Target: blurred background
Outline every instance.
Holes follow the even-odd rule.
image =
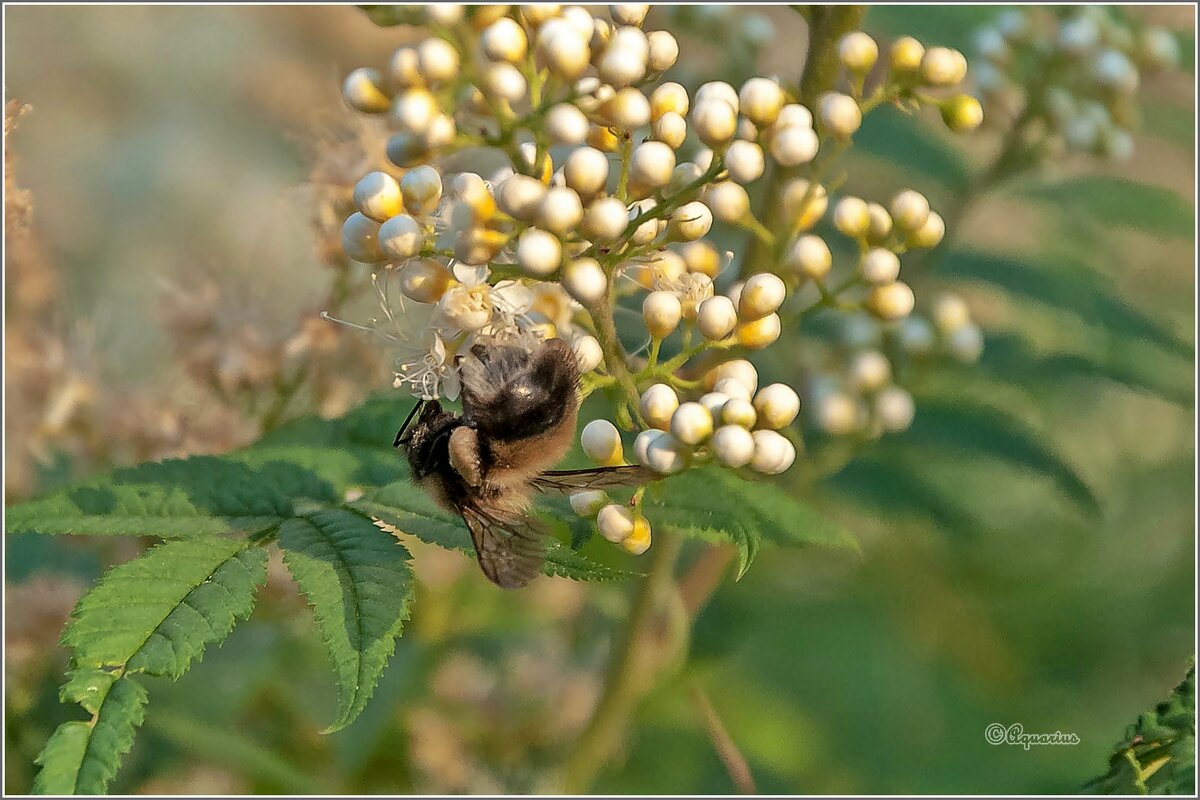
[[[911,185],[940,210],[960,209],[954,251],[925,264],[918,293],[950,286],[967,297],[988,338],[981,362],[924,375],[912,431],[835,457],[833,467],[797,477],[796,490],[859,536],[863,557],[809,550],[764,552],[741,582],[726,581],[698,615],[687,667],[654,690],[595,790],[614,793],[727,793],[735,788],[715,751],[696,687],[704,690],[763,793],[1064,793],[1100,773],[1125,727],[1179,683],[1194,652],[1194,9],[1181,6],[1114,10],[1173,29],[1184,53],[1183,68],[1144,78],[1138,95],[1143,119],[1133,158],[1120,164],[1067,155],[999,190],[972,195],[970,176],[996,155],[998,132],[950,140],[936,121],[883,111],[868,118],[849,159],[847,191],[880,201]],[[147,459],[235,449],[290,415],[340,415],[388,383],[385,360],[358,338],[320,322],[316,311],[336,305],[338,208],[383,141],[341,104],[340,79],[357,65],[378,66],[416,30],[377,28],[355,7],[142,7],[6,8],[5,498],[14,502],[99,471]],[[628,606],[628,587],[590,587],[550,578],[519,594],[499,594],[459,555],[418,547],[418,609],[372,704],[349,730],[320,737],[332,709],[332,678],[308,613],[278,561],[253,617],[177,684],[152,680],[149,718],[112,790],[120,793],[341,792],[538,792],[595,705],[610,640]],[[67,657],[56,639],[75,600],[106,566],[133,556],[144,542],[6,537],[6,792],[28,791],[37,753],[56,724],[76,713],[55,698]],[[801,72],[805,23],[786,7],[654,9],[648,22],[680,36],[682,83]],[[905,34],[972,52],[972,35],[1002,8],[882,7],[869,10],[864,27],[883,42]],[[1024,749],[987,745],[982,732],[992,722],[1078,734],[1079,746]],[[1000,428],[972,410],[987,405],[1018,421]],[[787,376],[788,358],[773,358],[763,373]]]

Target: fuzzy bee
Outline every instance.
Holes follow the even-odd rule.
[[[403,448],[412,470],[412,478],[441,506],[460,515],[469,531],[485,577],[504,588],[523,587],[540,572],[549,533],[541,522],[529,514],[535,491],[569,493],[583,490],[635,485],[650,481],[655,475],[639,465],[570,470],[549,470],[567,453],[574,435],[579,404],[577,360],[571,348],[560,339],[530,340],[528,345],[487,342],[475,344],[457,362],[460,371],[462,414],[449,413],[435,400],[420,401],[396,435],[394,446]]]

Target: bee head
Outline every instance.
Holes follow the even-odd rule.
[[[462,364],[464,419],[490,438],[510,440],[535,436],[550,430],[564,418],[577,402],[578,367],[573,351],[563,340],[555,339],[538,344],[532,351],[519,347],[476,344]]]

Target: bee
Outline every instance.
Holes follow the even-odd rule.
[[[574,435],[580,402],[578,365],[571,347],[560,339],[530,339],[527,345],[484,340],[456,359],[461,381],[461,415],[444,410],[437,400],[420,400],[395,436],[394,447],[403,448],[415,481],[442,507],[459,515],[469,530],[483,575],[504,589],[526,586],[540,571],[550,533],[542,522],[529,514],[536,492],[570,493],[583,490],[636,485],[653,480],[654,473],[638,465],[569,470],[549,470],[568,452]]]

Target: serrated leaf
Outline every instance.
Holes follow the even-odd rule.
[[[131,749],[135,729],[143,722],[146,691],[140,684],[127,676],[102,678],[106,673],[88,670],[88,674],[75,672],[64,689],[65,699],[81,702],[93,715],[92,721],[67,721],[55,730],[36,760],[41,767],[32,787],[35,794],[102,794],[118,770],[121,756]],[[89,687],[97,691],[89,693],[85,690]]]
[[[1061,491],[1092,515],[1099,512],[1099,503],[1091,488],[1081,479],[1072,466],[1045,441],[1045,437],[1030,428],[1020,419],[995,408],[939,398],[919,398],[918,412],[906,436],[909,441],[918,445],[989,456],[1040,473],[1054,481]]]
[[[396,482],[369,493],[349,506],[400,531],[433,545],[466,553],[474,559],[476,555],[469,533],[462,519],[438,507],[424,491],[405,480]],[[609,581],[626,579],[637,574],[601,564],[571,548],[554,541],[548,547],[543,572],[548,575],[566,577],[574,580]]]
[[[253,606],[255,588],[266,579],[266,555],[263,548],[244,540],[214,538],[168,542],[155,546],[139,558],[111,569],[94,588],[79,600],[61,640],[73,649],[72,662],[81,667],[124,667],[126,671],[179,678],[206,646],[225,639],[238,618],[247,618]]]
[[[1060,260],[1050,263],[991,253],[958,250],[948,254],[940,268],[942,275],[987,283],[1009,292],[1071,313],[1089,323],[1101,326],[1115,333],[1141,338],[1188,358],[1192,357],[1193,347],[1158,322],[1112,294],[1107,287],[1099,284],[1094,270]]]
[[[41,499],[6,508],[6,531],[12,533],[115,535],[140,535],[167,538],[205,537],[228,532],[254,532],[268,528],[293,515],[296,500],[336,501],[339,497],[333,486],[310,471],[275,459],[251,465],[228,457],[203,457],[146,464],[114,472],[111,476],[65,489]]]
[[[1194,210],[1184,198],[1169,189],[1113,176],[1087,175],[1056,183],[1035,185],[1025,191],[1026,196],[1052,203],[1072,215],[1085,215],[1106,226],[1132,228],[1157,235],[1190,238],[1194,235]]]
[[[284,522],[279,531],[279,541],[284,550],[284,561],[314,610],[317,625],[334,665],[338,700],[338,716],[325,732],[337,731],[352,722],[365,705],[394,649],[404,621],[408,619],[413,583],[408,551],[392,536],[375,526],[367,516],[349,510],[329,509]]]
[[[1164,794],[1195,795],[1196,720],[1195,715],[1195,668],[1193,664],[1185,678],[1173,691],[1167,699],[1141,715],[1126,730],[1123,740],[1115,745],[1106,773],[1088,782],[1081,790],[1090,794]]]

